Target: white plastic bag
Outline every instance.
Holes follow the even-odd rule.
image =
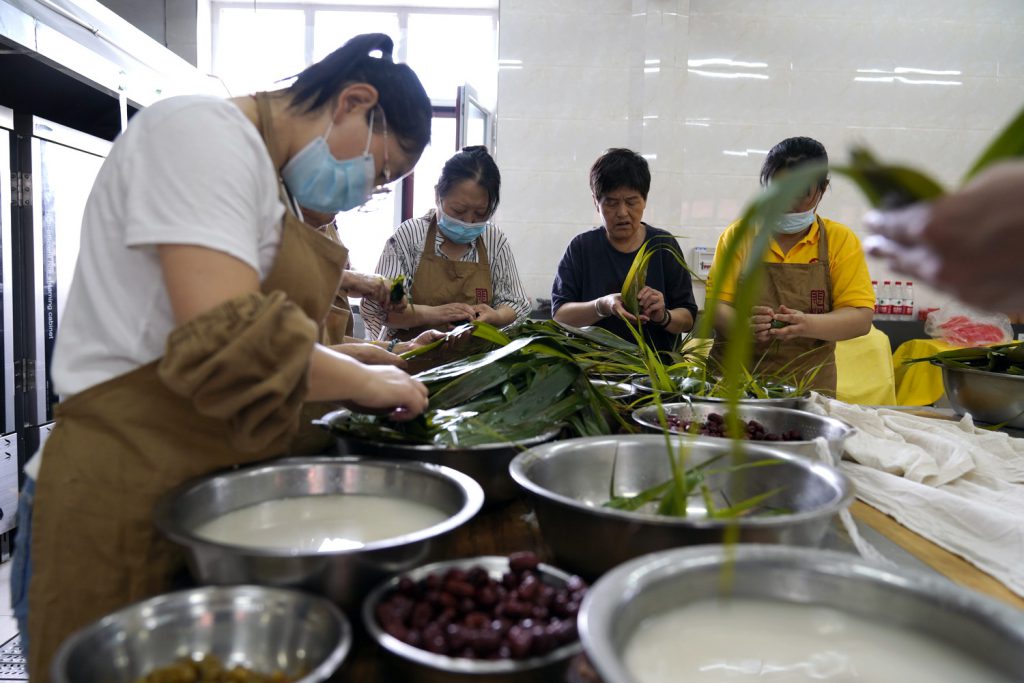
[[[959,302],[950,302],[940,308],[929,313],[925,323],[925,332],[933,338],[942,340],[954,346],[967,347],[975,347],[1010,342],[1013,338],[1013,330],[1009,319],[1005,314],[988,312],[975,309]]]

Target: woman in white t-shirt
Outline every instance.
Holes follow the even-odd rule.
[[[137,114],[113,147],[96,180],[84,213],[81,250],[55,350],[52,378],[61,400],[51,438],[26,470],[31,480],[23,497],[12,596],[33,677],[44,678],[57,647],[67,635],[104,614],[167,589],[182,563],[177,550],[155,530],[151,518],[154,501],[180,483],[213,470],[281,455],[296,430],[302,403],[315,400],[345,401],[357,408],[391,412],[398,419],[416,416],[427,407],[427,388],[396,367],[368,366],[316,343],[319,328],[334,300],[348,252],[300,221],[297,206],[334,213],[362,205],[377,188],[410,172],[430,138],[431,101],[411,68],[391,61],[392,39],[380,33],[358,37],[301,73],[287,89],[228,100],[192,96],[166,99]]]

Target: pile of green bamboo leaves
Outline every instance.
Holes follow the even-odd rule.
[[[930,356],[906,360],[904,364],[910,364],[922,362],[930,362],[952,368],[961,369],[970,369],[1001,373],[1017,376],[1024,376],[1024,342],[1012,342],[990,346],[954,349],[942,352]]]
[[[382,416],[354,415],[334,428],[354,437],[368,440],[409,444],[432,444],[444,447],[464,447],[515,442],[531,438],[548,429],[564,425],[574,436],[610,434],[614,423],[625,425],[615,404],[591,384],[583,370],[585,363],[572,354],[596,354],[593,342],[581,341],[560,330],[555,323],[530,323],[513,328],[514,337],[487,324],[476,322],[458,332],[462,335],[471,330],[473,335],[489,343],[493,349],[442,365],[416,375],[430,390],[429,409],[422,415],[409,422],[393,422]]]

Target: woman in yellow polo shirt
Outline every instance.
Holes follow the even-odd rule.
[[[829,184],[827,172],[821,177],[778,223],[769,251],[765,256],[766,267],[757,304],[748,314],[755,341],[754,358],[757,372],[783,379],[808,379],[814,373],[810,386],[820,392],[836,395],[835,342],[867,334],[871,327],[875,299],[865,259],[859,240],[849,227],[817,215],[817,208]],[[740,244],[735,262],[725,264],[720,258],[736,231],[733,223],[720,236],[709,278],[709,289],[713,280],[723,278],[723,286],[719,302],[709,302],[705,309],[713,309],[719,339],[723,341],[737,313],[732,305],[739,268],[746,256],[747,248]],[[794,137],[782,141],[770,150],[761,169],[760,182],[766,187],[774,177],[796,167],[813,163],[827,163],[827,152],[822,144],[808,137]],[[722,344],[715,344],[719,355]]]

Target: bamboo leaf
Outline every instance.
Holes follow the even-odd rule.
[[[855,182],[873,206],[890,209],[908,205],[917,202],[933,199],[944,194],[944,190],[938,182],[920,171],[901,165],[882,164],[865,147],[856,147],[851,150],[851,164],[846,167],[832,167],[832,171],[845,175]]]
[[[990,144],[975,162],[965,175],[964,182],[972,178],[984,169],[996,162],[1024,156],[1024,108],[1017,115]]]
[[[639,290],[646,284],[647,266],[649,261],[648,250],[649,240],[644,242],[638,250],[627,274],[620,292],[625,308],[635,316],[639,314],[639,307],[637,296]]]

